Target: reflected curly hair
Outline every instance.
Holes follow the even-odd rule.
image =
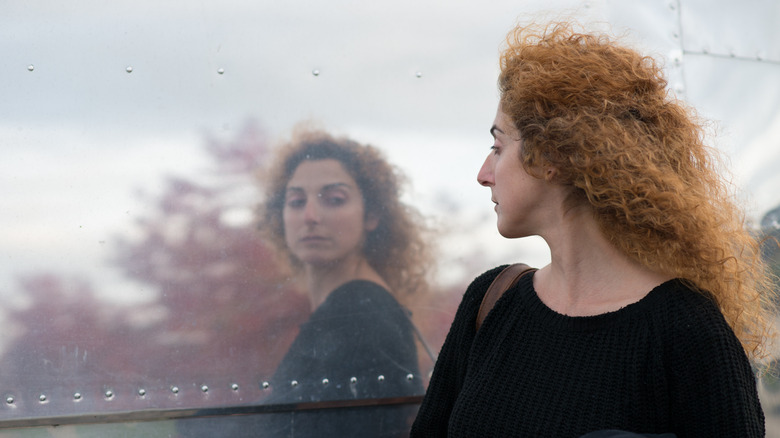
[[[711,295],[752,359],[766,358],[769,340],[774,336],[772,298],[774,294],[770,274],[760,257],[759,244],[746,227],[743,211],[738,207],[731,183],[721,175],[723,167],[716,151],[704,144],[705,128],[693,111],[670,95],[660,66],[653,60],[617,43],[609,36],[580,31],[568,22],[517,27],[508,34],[506,48],[501,53],[499,82],[501,110],[510,116],[524,140],[519,157],[529,173],[540,166],[555,166],[559,172],[556,182],[574,187],[573,200],[590,203],[602,231],[618,249],[646,267],[681,278],[697,291]]]
[[[363,198],[366,215],[375,215],[379,220],[378,226],[366,235],[363,252],[368,262],[389,285],[393,294],[404,302],[411,294],[427,290],[427,276],[432,260],[423,236],[425,229],[424,222],[417,210],[401,202],[401,186],[405,179],[399,170],[389,164],[378,149],[369,145],[363,145],[346,138],[335,138],[325,132],[313,130],[296,130],[291,141],[279,149],[277,158],[265,174],[266,201],[260,206],[259,228],[271,244],[295,267],[300,267],[300,263],[292,254],[286,244],[283,217],[286,187],[294,172],[303,161],[313,161],[331,159],[337,160],[357,183]]]

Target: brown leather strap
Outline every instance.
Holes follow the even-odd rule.
[[[525,274],[537,270],[523,263],[516,263],[509,266],[502,271],[498,275],[491,284],[485,294],[479,309],[476,321],[476,330],[478,331],[487,315],[493,308],[502,295],[510,288]]]

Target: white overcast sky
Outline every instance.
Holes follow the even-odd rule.
[[[773,0],[724,1],[720,0],[482,1],[409,0],[377,1],[221,1],[77,0],[73,2],[4,0],[0,4],[0,140],[4,152],[0,164],[0,294],[14,290],[14,274],[44,270],[88,276],[104,287],[143,297],[141,286],[124,284],[106,265],[110,238],[131,228],[131,220],[143,207],[132,195],[136,188],[159,192],[164,174],[192,175],[204,166],[203,132],[229,140],[248,119],[256,120],[275,138],[285,137],[296,122],[311,118],[334,132],[380,146],[409,175],[414,185],[407,198],[434,217],[446,201],[460,206],[458,218],[440,218],[456,236],[442,243],[449,257],[460,257],[481,247],[489,249],[482,265],[455,275],[472,276],[497,263],[522,260],[539,265],[549,256],[538,240],[506,241],[498,237],[488,192],[476,184],[476,173],[490,146],[489,130],[495,111],[498,49],[514,22],[566,16],[628,34],[628,42],[666,62],[672,87],[718,126],[717,146],[730,157],[736,180],[746,198],[750,217],[755,220],[780,202],[780,34],[780,3]]]

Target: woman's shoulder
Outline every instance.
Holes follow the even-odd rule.
[[[503,271],[508,265],[501,265],[490,269],[477,276],[469,285],[466,290],[461,301],[460,310],[466,310],[474,307],[478,308],[481,303],[486,292],[499,273]]]
[[[471,285],[476,285],[474,286],[485,284],[489,285],[501,272],[509,266],[509,264],[504,264],[491,268],[477,276],[472,282]]]
[[[469,292],[478,293],[483,296],[489,286],[502,271],[510,265],[503,264],[490,269],[477,276],[470,284],[467,289],[467,295]]]
[[[686,320],[703,318],[721,320],[725,321],[712,295],[705,291],[700,291],[689,285],[684,280],[674,279],[661,284],[652,291],[655,296],[656,305],[663,314],[667,315],[672,323],[676,320],[686,321]]]
[[[669,330],[668,334],[675,340],[674,345],[678,346],[680,351],[687,355],[696,350],[703,351],[726,350],[742,351],[741,345],[739,341],[720,310],[715,300],[708,292],[698,290],[688,285],[680,279],[667,282],[657,288],[656,312],[663,320],[663,327]]]

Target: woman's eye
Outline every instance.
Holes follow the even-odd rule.
[[[340,196],[326,196],[324,197],[323,198],[325,203],[330,206],[339,206],[343,205],[346,201],[346,197]]]
[[[493,153],[498,154],[499,152],[499,148],[496,144],[490,146],[490,149]]]
[[[305,204],[305,199],[301,198],[295,198],[291,199],[288,199],[286,203],[287,206],[291,208],[300,208],[304,206]]]

